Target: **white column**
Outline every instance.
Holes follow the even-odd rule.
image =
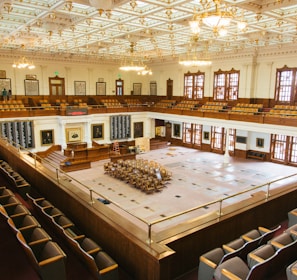
[[[63,150],[67,148],[67,145],[65,135],[65,127],[66,121],[64,120],[60,120],[59,125],[60,123],[60,141],[59,141],[61,144]]]
[[[226,142],[225,140],[226,144],[225,149],[224,159],[224,163],[228,164],[230,162],[229,147],[229,128],[224,129],[226,130]]]
[[[91,124],[91,120],[88,120],[85,124],[85,142],[87,142],[87,147],[90,148],[92,147],[92,139]]]

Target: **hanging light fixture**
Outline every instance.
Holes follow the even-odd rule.
[[[226,27],[226,26],[230,25],[232,19],[232,15],[230,12],[226,11],[222,11],[220,8],[220,0],[213,0],[213,2],[215,6],[215,10],[210,12],[206,12],[199,15],[194,12],[194,14],[193,18],[189,23],[191,30],[193,34],[198,34],[200,31],[200,24],[201,22],[207,26],[213,29],[214,33],[217,35],[219,34],[219,30]],[[208,3],[201,3],[206,7],[210,4]]]
[[[213,1],[215,5],[215,11],[211,12],[207,12],[203,14],[202,15],[202,22],[206,25],[212,28],[216,27],[219,28],[228,26],[230,24],[232,17],[231,13],[230,13],[226,11],[222,11],[219,6],[220,4],[220,0],[213,0]]]
[[[212,64],[213,63],[209,60],[205,58],[198,58],[201,57],[205,57],[206,55],[201,54],[201,56],[198,56],[197,52],[197,48],[198,36],[194,36],[192,39],[194,47],[193,46],[194,50],[193,52],[188,52],[185,58],[184,59],[180,59],[179,64],[187,67],[202,66],[208,66]]]
[[[135,72],[143,71],[146,67],[143,63],[143,62],[138,60],[134,55],[134,50],[135,44],[136,43],[132,42],[130,44],[130,55],[129,57],[124,59],[121,66],[119,68],[120,70],[127,71],[137,71]]]
[[[152,75],[152,70],[150,69],[146,66],[144,67],[146,68],[140,71],[139,70],[137,74],[140,75]]]
[[[98,10],[100,17],[102,14],[104,10],[109,18],[111,14],[111,10],[113,6],[113,1],[111,0],[89,0],[89,3],[90,5]]]
[[[35,67],[34,63],[30,61],[25,57],[21,57],[18,61],[14,62],[12,66],[14,68],[23,69],[27,68],[31,70],[32,69],[36,68]]]

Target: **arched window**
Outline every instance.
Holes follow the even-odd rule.
[[[297,99],[296,92],[297,84],[296,86],[297,81],[296,77],[297,73],[297,68],[290,68],[286,66],[282,68],[277,69],[276,76],[275,97],[275,101],[279,103],[286,103],[290,104],[290,103],[294,104],[294,103]]]
[[[204,96],[204,89],[205,73],[203,72],[198,71],[197,73],[193,73],[187,72],[189,73],[184,74],[184,96],[189,99],[200,99],[202,100]]]
[[[220,70],[216,72],[214,72],[214,90],[213,97],[214,95],[214,100],[221,101],[229,101],[236,100],[238,99],[239,83],[239,77],[240,71],[234,70],[233,68],[229,71],[224,71]]]

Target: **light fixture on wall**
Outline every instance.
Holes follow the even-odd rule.
[[[26,57],[21,57],[18,61],[14,62],[12,66],[14,68],[23,69],[28,68],[26,69],[30,69],[30,70],[35,68],[35,66],[33,62],[28,60]]]

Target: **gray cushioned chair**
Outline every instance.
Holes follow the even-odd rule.
[[[286,272],[287,280],[297,280],[297,260],[295,261],[286,268]]]

